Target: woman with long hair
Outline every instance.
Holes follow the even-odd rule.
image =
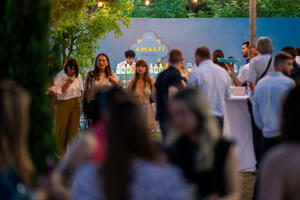
[[[163,199],[187,199],[186,187],[182,178],[176,169],[167,165],[161,165],[155,162],[156,155],[150,141],[148,133],[149,131],[145,125],[145,120],[139,106],[131,101],[124,101],[111,106],[107,116],[106,153],[105,158],[101,164],[94,164],[90,163],[82,166],[78,171],[72,187],[72,199],[83,199],[130,200],[139,200],[150,199],[154,200]]]
[[[84,102],[84,112],[88,122],[89,127],[90,126],[95,123],[97,119],[96,100],[96,95],[97,93],[105,90],[111,87],[120,87],[120,83],[119,80],[111,68],[110,63],[109,57],[105,54],[103,53],[99,53],[101,54],[98,54],[95,61],[94,70],[88,73],[85,83]]]
[[[143,110],[147,117],[147,120],[149,127],[150,130],[153,131],[156,129],[158,124],[155,120],[155,113],[151,98],[152,98],[152,92],[154,88],[155,82],[155,81],[149,74],[149,70],[147,62],[143,60],[139,60],[136,64],[136,70],[134,78],[129,82],[128,87],[129,93],[136,98],[141,105]]]
[[[174,96],[169,105],[169,111],[170,127],[166,142],[168,155],[170,162],[180,167],[183,171],[185,176],[195,190],[195,195],[200,199],[228,199],[239,199],[239,178],[237,158],[233,144],[226,140],[221,138],[220,130],[217,125],[216,119],[209,113],[208,106],[203,95],[198,90],[192,89],[187,89]]]
[[[55,89],[57,93],[56,116],[56,134],[58,142],[58,154],[61,155],[64,153],[70,141],[77,135],[79,128],[79,123],[81,111],[81,99],[83,91],[83,85],[81,76],[79,73],[79,65],[75,59],[69,59],[65,64],[63,70],[56,76],[55,81]]]
[[[213,53],[213,62],[221,67],[227,71],[229,75],[229,69],[226,63],[220,62],[219,63],[218,58],[224,58],[224,54],[222,50],[215,50]]]
[[[10,81],[0,81],[0,107],[1,111],[0,114],[1,118],[0,123],[0,195],[1,199],[13,199],[13,196],[17,196],[21,199],[31,199],[32,194],[28,191],[28,186],[32,186],[33,182],[33,177],[35,169],[28,151],[28,142],[29,120],[30,96],[24,89]],[[19,190],[21,187],[22,191]]]

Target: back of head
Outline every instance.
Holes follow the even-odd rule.
[[[257,49],[259,53],[264,55],[267,54],[272,54],[274,52],[272,42],[272,40],[268,37],[262,36],[264,37],[260,37],[257,42]]]
[[[274,65],[275,69],[279,69],[279,64],[282,63],[283,63],[287,60],[292,60],[292,58],[290,54],[284,52],[280,52],[276,54],[274,61]]]
[[[282,48],[281,52],[282,51],[291,55],[292,58],[295,59],[297,53],[296,49],[290,46],[289,46]]]
[[[209,111],[209,107],[206,101],[206,99],[201,93],[201,92],[196,89],[185,89],[174,96],[173,100],[178,101],[186,105],[191,112],[195,114],[198,122],[198,126],[196,131],[199,133],[199,140],[198,138],[199,149],[201,153],[201,158],[198,158],[197,169],[200,170],[209,169],[213,166],[214,152],[214,148],[216,143],[220,137],[220,131],[217,125],[215,118],[211,115]],[[167,142],[172,143],[172,141],[179,137],[175,135],[168,138],[171,140]],[[181,133],[176,133],[179,134]]]
[[[284,102],[282,107],[281,124],[281,131],[283,139],[287,141],[291,141],[300,143],[300,128],[299,124],[300,114],[300,87],[298,86],[290,91]]]
[[[181,63],[183,59],[183,55],[181,51],[182,50],[177,49],[172,49],[169,54],[169,62],[171,65],[175,65],[180,63],[180,61]]]
[[[10,166],[14,168],[17,172],[23,179],[25,181],[30,184],[34,169],[33,165],[28,153],[27,144],[29,125],[29,115],[30,97],[28,93],[23,89],[19,86],[11,81],[5,80],[0,82],[0,108],[1,110],[0,114],[1,118],[0,123],[0,170],[4,170],[6,167]]]
[[[297,54],[295,55],[300,56],[300,48],[296,48],[296,52]]]
[[[132,179],[131,169],[132,163],[135,159],[152,160],[154,159],[154,152],[150,143],[148,130],[145,117],[141,112],[140,106],[131,101],[124,101],[126,102],[117,103],[110,109],[107,130],[108,130],[107,139],[107,155],[103,167],[102,179],[107,200],[121,199],[125,200],[130,198],[129,189]]]
[[[213,62],[215,63],[219,63],[218,60],[218,58],[224,58],[224,54],[222,50],[215,50],[213,53]]]
[[[197,56],[198,56],[203,59],[209,59],[211,58],[210,53],[210,52],[209,48],[205,46],[200,46],[202,47],[197,48],[195,54]]]

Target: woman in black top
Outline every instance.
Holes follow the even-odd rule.
[[[217,127],[216,120],[209,114],[208,107],[203,96],[197,90],[191,89],[187,89],[177,94],[171,101],[169,105],[169,118],[171,127],[167,137],[167,151],[170,162],[180,167],[183,171],[185,176],[194,188],[197,199],[239,199],[240,193],[239,184],[238,163],[235,151],[234,146],[231,142],[221,138],[220,130]]]

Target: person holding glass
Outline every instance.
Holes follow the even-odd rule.
[[[120,83],[118,78],[113,71],[110,64],[109,58],[106,54],[102,53],[99,53],[96,58],[94,70],[88,73],[85,83],[84,102],[84,112],[88,122],[88,126],[90,126],[95,123],[96,119],[97,119],[96,102],[96,94],[99,92],[104,91],[107,89],[111,87],[120,87]]]
[[[79,123],[81,111],[81,99],[83,91],[83,85],[81,76],[79,73],[79,65],[75,59],[69,59],[66,63],[63,70],[57,75],[54,82],[55,86],[55,90],[57,93],[56,121],[56,134],[58,142],[58,154],[61,155],[65,152],[66,148],[71,140],[77,135],[79,128]]]

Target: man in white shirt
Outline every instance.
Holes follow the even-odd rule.
[[[207,100],[210,105],[210,110],[212,114],[216,117],[220,125],[221,130],[223,126],[225,111],[225,100],[230,99],[231,95],[231,81],[229,76],[225,69],[222,68],[212,62],[210,54],[210,50],[204,46],[198,48],[195,53],[195,58],[198,68],[192,71],[189,75],[187,86],[189,87],[193,87],[197,88],[206,96]]]
[[[295,86],[295,82],[288,77],[293,69],[292,57],[288,54],[283,52],[279,52],[276,56],[274,60],[274,72],[269,73],[268,75],[259,81],[255,88],[254,95],[253,113],[255,121],[258,127],[262,130],[263,134],[263,151],[264,153],[271,147],[275,145],[278,141],[278,137],[280,134],[279,126],[280,122],[280,110],[283,98],[291,88]]]
[[[129,64],[131,68],[132,67],[135,66],[136,63],[134,62],[135,56],[135,52],[132,50],[127,50],[125,53],[125,61],[119,63],[118,65],[123,66],[123,65],[126,66],[124,65]]]
[[[232,73],[232,79],[235,86],[246,86],[246,80],[249,69],[249,65],[250,59],[254,58],[255,57],[259,54],[255,46],[251,45],[253,46],[250,46],[248,50],[249,50],[249,59],[247,64],[240,68],[238,77],[236,75],[234,69],[234,65],[229,65]],[[243,47],[244,49],[244,44]]]

